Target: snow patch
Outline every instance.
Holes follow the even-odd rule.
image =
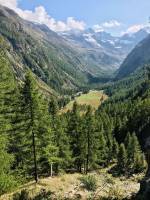
[[[89,33],[90,34],[83,34],[84,37],[86,41],[87,41],[98,47],[101,47],[101,45],[92,37],[93,35]]]

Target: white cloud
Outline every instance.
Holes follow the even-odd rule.
[[[121,32],[121,35],[127,34],[131,34],[132,36],[132,34],[137,32],[141,30],[142,29],[143,29],[149,33],[150,33],[150,24],[148,23],[144,23],[146,24],[136,24],[131,26],[125,31]]]
[[[144,28],[145,27],[147,26],[143,24],[135,24],[137,25],[130,26],[126,31],[122,32],[122,35],[126,34],[130,34],[135,33]]]
[[[75,30],[81,30],[81,31],[85,29],[86,24],[82,21],[75,20],[73,17],[68,17],[66,21],[67,22],[59,21],[58,21],[53,18],[48,14],[43,6],[40,6],[36,7],[34,11],[28,10],[23,10],[18,7],[18,1],[16,0],[0,0],[0,4],[1,4],[10,8],[14,10],[23,18],[27,20],[43,24],[47,25],[50,29],[57,32]]]
[[[112,28],[121,26],[121,23],[116,20],[112,20],[102,23],[102,27],[107,28]]]
[[[93,30],[96,32],[100,32],[104,31],[103,27],[101,25],[97,24],[93,26]]]
[[[106,29],[110,29],[118,27],[120,27],[122,24],[116,20],[111,20],[106,22],[105,22],[98,24],[97,24],[93,26],[93,30],[96,32],[101,32],[105,30]]]
[[[18,5],[17,0],[0,0],[0,4],[4,5],[4,6],[14,9],[18,6],[16,5]]]
[[[85,38],[85,40],[91,43],[97,47],[101,47],[102,46],[98,43],[97,42],[92,36],[92,34],[85,34],[83,35]]]

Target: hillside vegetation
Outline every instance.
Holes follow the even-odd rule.
[[[137,182],[143,177],[143,174],[139,174],[134,176],[127,179],[125,178],[127,177],[111,177],[113,176],[106,171],[109,169],[104,169],[96,172],[91,173],[87,176],[78,173],[70,174],[62,174],[56,177],[57,176],[45,178],[39,180],[38,184],[33,183],[35,182],[30,182],[22,186],[16,191],[14,193],[3,195],[0,199],[1,200],[10,200],[17,193],[21,193],[21,190],[25,190],[28,191],[28,197],[33,198],[38,195],[41,191],[50,192],[49,198],[50,196],[51,198],[49,199],[75,199],[73,200],[80,199],[84,200],[89,199],[106,199],[113,198],[120,199],[120,200],[124,198],[128,199],[130,198],[137,193],[141,185]],[[89,189],[91,188],[86,188],[81,179],[85,179],[87,177],[92,177],[95,181],[95,190],[93,191]],[[47,194],[47,198],[48,200],[48,196]]]
[[[150,63],[150,36],[148,35],[145,39],[140,42],[126,58],[121,66],[118,71],[117,78],[120,79],[128,76],[133,73],[140,68],[142,68],[144,64],[145,65]]]
[[[51,167],[53,163],[53,173],[58,176],[62,171],[69,172],[74,172],[88,174],[101,168],[109,167],[109,173],[115,177],[119,177],[123,176],[127,178],[135,174],[145,172],[147,165],[143,151],[145,139],[149,131],[150,95],[150,70],[148,65],[135,75],[107,87],[105,91],[109,96],[95,112],[90,105],[86,106],[83,115],[80,114],[80,105],[75,101],[70,112],[58,114],[57,99],[47,97],[39,90],[38,81],[31,71],[27,71],[24,82],[20,85],[16,79],[12,71],[11,64],[8,60],[6,50],[1,48],[0,55],[0,70],[1,74],[0,85],[0,125],[0,156],[2,164],[0,168],[0,196],[8,192],[15,191],[22,185],[31,181],[39,182],[41,178],[49,176],[51,171]],[[78,98],[82,101],[91,102],[91,96],[99,97],[106,96],[101,92],[92,91]],[[93,184],[94,179],[81,179],[85,184],[89,185],[88,181],[92,181]]]

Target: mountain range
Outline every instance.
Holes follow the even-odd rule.
[[[138,44],[131,52],[124,61],[120,67],[117,74],[117,79],[120,79],[128,76],[133,73],[138,69],[144,67],[142,66],[146,65],[150,63],[150,35],[143,40],[139,43]]]
[[[149,28],[142,29],[132,35],[128,34],[118,37],[113,36],[106,32],[96,32],[92,29],[88,29],[84,31],[76,32],[78,31],[72,31],[57,33],[51,30],[45,25],[29,22],[19,17],[15,12],[8,8],[0,6],[0,35],[5,41],[7,45],[7,54],[17,78],[21,80],[24,78],[24,73],[29,67],[32,71],[39,79],[58,92],[63,92],[87,85],[98,81],[103,82],[113,77],[118,71],[118,76],[123,73],[121,70],[127,69],[126,64],[130,57],[129,53],[133,50],[132,54],[144,44],[140,43],[139,42],[149,35]],[[123,60],[127,57],[127,60]],[[119,68],[121,64],[121,68]]]
[[[113,72],[120,67],[120,66],[123,61],[127,56],[134,48],[138,43],[148,36],[150,32],[150,28],[146,27],[133,34],[125,34],[119,37],[113,36],[110,34],[104,31],[100,32],[96,32],[92,29],[88,29],[84,31],[76,32],[75,31],[71,32],[65,32],[60,34],[70,43],[71,43],[77,47],[75,48],[81,49],[84,55],[86,60],[92,67],[96,67],[96,69],[102,69],[107,72],[111,70]]]

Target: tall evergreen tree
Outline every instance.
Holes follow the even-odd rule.
[[[72,159],[71,158],[71,152],[70,147],[69,138],[67,134],[66,124],[66,120],[64,116],[60,116],[56,115],[54,119],[52,121],[53,127],[54,139],[54,143],[57,149],[56,159],[55,159],[56,173],[57,171],[58,173],[59,169],[65,169],[70,166],[71,166]]]
[[[13,160],[13,155],[9,154],[8,151],[8,147],[7,149],[8,144],[8,140],[7,140],[6,136],[4,136],[0,135],[0,195],[1,195],[6,192],[7,192],[16,184],[14,180],[15,180],[11,173],[11,168]]]
[[[85,122],[84,133],[86,141],[85,140],[86,144],[86,173],[88,172],[89,168],[94,166],[96,164],[97,156],[98,146],[97,141],[98,143],[98,138],[97,133],[95,127],[95,118],[93,114],[93,112],[91,106],[89,106],[87,111],[85,115]]]
[[[58,111],[58,104],[56,100],[57,99],[55,99],[52,97],[49,103],[49,112],[52,116],[53,118],[57,115]]]
[[[130,133],[128,132],[126,137],[125,140],[125,145],[127,152],[127,159],[128,157],[127,161],[128,171],[130,169],[133,163],[134,156],[133,153],[132,138]]]
[[[117,158],[119,151],[119,145],[115,138],[114,137],[113,141],[112,154],[114,159],[118,159]]]
[[[117,163],[118,171],[121,173],[126,173],[127,161],[127,155],[126,151],[125,146],[122,142],[121,145],[120,145],[117,159]]]
[[[99,164],[103,166],[105,166],[107,161],[108,154],[109,148],[108,150],[107,142],[104,136],[104,133],[102,132],[98,134],[98,147],[97,156],[98,162],[97,160],[98,164]]]
[[[141,149],[138,139],[135,133],[133,133],[132,136],[132,148],[133,154],[132,152],[133,158],[133,162],[132,160],[133,164],[133,170],[136,172],[140,172],[145,168],[145,164],[143,155]]]
[[[72,157],[74,161],[74,166],[76,166],[76,167],[80,172],[81,170],[82,161],[80,157],[81,153],[81,149],[79,141],[80,140],[81,132],[81,118],[78,107],[77,103],[75,102],[73,106],[73,108],[70,114],[69,115],[68,125],[68,129],[67,131],[70,138],[70,144],[72,152]]]
[[[17,132],[16,136],[19,140],[18,147],[18,152],[17,157],[21,156],[22,157],[17,159],[19,160],[19,167],[25,174],[25,176],[33,175],[36,182],[38,181],[38,173],[42,173],[47,171],[49,166],[49,161],[50,153],[50,148],[48,151],[48,147],[51,146],[52,137],[52,133],[50,125],[51,124],[50,117],[48,111],[48,106],[46,102],[38,90],[36,82],[30,71],[26,74],[24,86],[21,93],[21,97],[20,112],[23,114],[20,114],[20,119],[19,119],[21,124],[18,128],[20,131]]]
[[[5,44],[5,43],[0,36],[0,194],[1,194],[8,191],[13,184],[13,178],[10,173],[11,173],[11,168],[13,159],[13,155],[11,153],[10,155],[9,143],[10,143],[9,139],[11,136],[13,123],[12,122],[13,115],[15,102],[14,100],[15,96],[15,89],[16,85],[15,84],[15,80],[13,76],[12,70],[9,62],[4,48]]]

